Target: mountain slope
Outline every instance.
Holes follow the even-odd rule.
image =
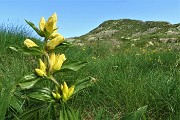
[[[143,46],[150,42],[153,44],[166,43],[174,43],[174,45],[178,46],[180,41],[180,24],[171,24],[167,22],[159,21],[145,21],[126,19],[121,19],[119,20],[110,20],[106,21],[99,25],[99,26],[88,33],[79,37],[73,38],[69,38],[66,40],[72,41],[76,43],[86,44],[94,42],[105,41],[111,42],[120,45],[127,44],[133,44]]]

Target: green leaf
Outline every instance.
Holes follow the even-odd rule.
[[[37,112],[43,108],[43,106],[39,106],[36,108],[34,108],[23,112],[23,113],[18,116],[16,116],[18,117],[13,120],[30,120],[35,116]]]
[[[28,97],[29,97],[34,100],[46,102],[54,102],[54,100],[51,94],[51,90],[50,90],[47,88],[32,88],[30,89],[24,90],[24,91]]]
[[[10,98],[11,100],[12,91],[11,93],[12,87],[11,89],[12,85],[11,87],[5,89],[4,87],[2,91],[1,89],[1,93],[0,96],[1,94],[0,101],[0,120],[4,120],[5,119],[5,115],[8,108],[9,108]]]
[[[53,119],[51,120],[55,120],[57,115],[57,112],[55,111],[57,111],[55,107],[55,104],[54,103],[50,103],[50,105],[49,109],[50,109],[48,113],[50,113],[47,115],[51,118]]]
[[[21,88],[22,89],[29,89],[33,87],[40,79],[37,75],[33,74],[31,74],[24,76],[20,81],[20,83],[18,84]]]
[[[40,47],[30,47],[32,48],[23,47],[11,46],[9,47],[11,50],[15,50],[14,51],[28,55],[41,55],[44,53],[42,52]]]
[[[87,64],[87,62],[77,61],[79,62],[75,62],[68,65],[63,65],[60,71],[77,71],[83,67]]]
[[[63,48],[67,48],[73,45],[71,43],[67,41],[63,41],[62,43],[57,46],[56,46],[55,50],[58,50]]]
[[[29,21],[25,20],[27,24],[29,24],[36,32],[36,33],[42,37],[44,37],[46,36],[42,33],[44,32],[42,32],[34,25],[35,24]]]
[[[40,79],[41,78],[37,78],[37,79],[30,81],[26,81],[19,83],[19,85],[21,88],[22,89],[29,89],[33,87]]]
[[[23,112],[22,108],[21,103],[15,96],[12,96],[10,102],[10,106],[14,108],[18,113],[22,113]]]
[[[128,114],[122,118],[120,119],[123,120],[141,120],[141,118],[145,113],[147,109],[147,105],[142,107],[141,106],[138,110],[137,108],[137,111],[133,112]]]
[[[63,104],[62,107],[62,109],[60,111],[60,119],[58,120],[79,120],[80,119],[79,116],[81,115],[77,114],[80,112],[77,112],[73,109],[68,106],[67,104]]]
[[[74,84],[72,85],[75,85],[75,89],[73,94],[75,94],[88,87],[92,85],[93,83],[94,85],[95,80],[96,79],[92,77],[88,77],[80,80],[76,80]]]
[[[60,116],[59,120],[68,120],[66,109],[64,105],[62,105],[62,107],[60,111]]]
[[[39,78],[38,77],[37,75],[32,73],[32,74],[25,75],[21,80],[22,81],[27,81],[35,79]]]

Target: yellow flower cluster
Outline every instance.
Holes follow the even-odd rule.
[[[52,34],[56,29],[57,31],[56,23],[57,25],[57,15],[55,12],[48,20],[47,22],[44,17],[42,17],[39,23],[39,29],[43,32],[49,32],[47,33]]]
[[[50,56],[50,71],[53,71],[60,70],[61,67],[63,63],[66,59],[65,55],[63,54],[57,54],[57,55],[54,53],[53,52]]]
[[[47,22],[44,17],[42,17],[39,23],[39,28],[41,32],[43,32],[46,37],[49,38],[50,42],[49,40],[47,44],[47,49],[53,50],[51,49],[53,49],[57,46],[64,41],[64,37],[58,33],[57,34],[57,29],[58,29],[56,25],[57,23],[57,15],[55,12],[48,20]]]
[[[62,94],[62,98],[64,102],[68,100],[72,95],[74,91],[74,86],[71,86],[69,89],[66,83],[65,81],[63,85],[61,85]]]
[[[71,86],[69,89],[66,83],[65,81],[62,86],[62,83],[61,86],[61,91],[52,92],[52,96],[57,100],[60,100],[62,97],[62,99],[65,103],[73,94],[74,90],[74,86]],[[60,94],[61,93],[63,94]]]
[[[65,55],[63,54],[57,54],[57,55],[54,53],[52,53],[49,58],[50,58],[49,61],[49,66],[50,66],[48,71],[47,68],[45,64],[41,59],[39,60],[40,68],[36,68],[35,70],[37,75],[42,77],[47,76],[47,71],[51,72],[52,73],[54,71],[60,70],[63,63],[66,59]]]
[[[46,47],[48,50],[52,50],[56,48],[55,47],[62,43],[64,41],[64,37],[61,34],[57,33],[57,29],[58,29],[56,25],[57,23],[57,15],[55,12],[48,20],[47,22],[44,17],[42,17],[39,23],[39,30],[44,34],[48,41],[46,45]],[[27,38],[24,42],[25,46],[29,47],[28,48],[37,46],[32,40],[28,39]]]
[[[42,17],[39,23],[39,29],[45,36],[46,43],[45,44],[45,48],[44,50],[46,54],[49,51],[47,50],[52,50],[64,41],[64,37],[61,34],[57,33],[57,25],[56,27],[57,21],[57,14],[55,13],[46,21],[44,17]],[[55,53],[51,53],[52,54],[48,55],[49,57],[49,59],[47,64],[48,68],[47,68],[45,64],[41,59],[39,60],[40,68],[36,68],[35,71],[37,75],[43,77],[47,76],[47,74],[54,72],[52,71],[60,70],[61,67],[63,63],[66,59],[65,55],[63,54],[59,54],[55,55]],[[27,39],[24,41],[24,45],[28,48],[35,47],[40,47],[37,45],[31,40],[29,39]]]

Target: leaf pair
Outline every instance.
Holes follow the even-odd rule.
[[[60,111],[60,115],[59,120],[80,120],[80,115],[79,110],[76,111],[68,106],[67,104],[62,104],[62,109]]]
[[[14,51],[28,55],[42,55],[43,53],[41,49],[42,48],[36,47],[29,48],[25,47],[21,47],[13,46],[8,47],[12,50],[14,50]]]

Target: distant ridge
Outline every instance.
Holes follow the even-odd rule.
[[[79,37],[71,38],[66,39],[75,43],[79,43],[84,44],[95,41],[110,41],[115,42],[118,44],[122,44],[124,40],[125,41],[146,41],[148,42],[149,41],[161,43],[179,43],[180,41],[180,23],[178,24],[172,24],[168,22],[162,21],[144,21],[138,20],[124,19],[121,19],[117,20],[109,20],[104,22],[94,29],[92,30],[88,33]]]

